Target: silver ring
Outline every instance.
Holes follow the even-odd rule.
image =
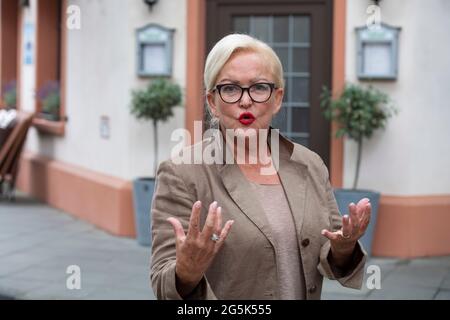
[[[352,236],[348,235],[346,237],[343,233],[342,236],[344,239],[348,239]]]
[[[216,234],[214,232],[211,237],[211,240],[215,242],[219,241],[220,237]]]

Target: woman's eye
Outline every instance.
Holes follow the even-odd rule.
[[[268,85],[266,84],[256,84],[253,86],[254,90],[259,91],[265,91],[269,89]]]
[[[237,91],[237,90],[236,86],[235,86],[229,85],[231,86],[224,86],[222,87],[222,91],[226,93],[233,93]]]

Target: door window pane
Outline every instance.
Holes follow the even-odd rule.
[[[286,78],[284,78],[285,85],[284,88],[283,102],[288,102],[289,100],[289,80]]]
[[[293,19],[294,19],[293,26],[293,38],[294,42],[299,43],[309,43],[310,41],[310,18],[306,16],[294,16]]]
[[[292,80],[292,87],[293,85],[292,94],[292,102],[294,103],[305,102],[309,102],[309,78],[293,77]]]
[[[252,17],[253,19],[251,20],[252,26],[251,31],[252,29],[253,36],[261,40],[266,42],[270,42],[269,36],[270,32],[269,26],[270,27],[269,21],[269,17],[267,16],[262,16],[260,17]]]
[[[296,72],[309,72],[309,48],[293,48],[293,71]]]
[[[278,43],[288,43],[289,41],[289,17],[287,16],[275,16],[273,22],[273,42]]]
[[[289,53],[289,48],[285,47],[274,47],[274,50],[278,56],[281,61],[283,68],[283,69],[285,72],[289,70],[289,64],[288,66],[289,59],[288,61]]]
[[[234,17],[233,20],[233,30],[238,33],[243,33],[247,34],[249,33],[250,21],[249,17]]]
[[[273,119],[272,122],[272,126],[276,129],[280,129],[281,132],[283,132],[287,131],[287,108],[285,107],[281,107],[279,112],[277,114]]]
[[[292,131],[295,132],[308,133],[309,131],[309,108],[296,107],[292,107],[292,117],[291,121],[292,125]]]

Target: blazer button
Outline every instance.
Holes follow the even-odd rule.
[[[303,240],[302,241],[301,243],[303,247],[307,247],[310,243],[310,240],[307,238]]]
[[[308,288],[308,292],[311,294],[315,292],[317,288],[315,287],[317,286],[313,285],[312,286]]]

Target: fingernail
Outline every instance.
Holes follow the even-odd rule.
[[[220,214],[222,209],[223,208],[219,207],[217,209],[218,214],[220,211]]]
[[[197,209],[201,207],[201,201],[197,201],[195,204],[195,208],[197,208]]]

